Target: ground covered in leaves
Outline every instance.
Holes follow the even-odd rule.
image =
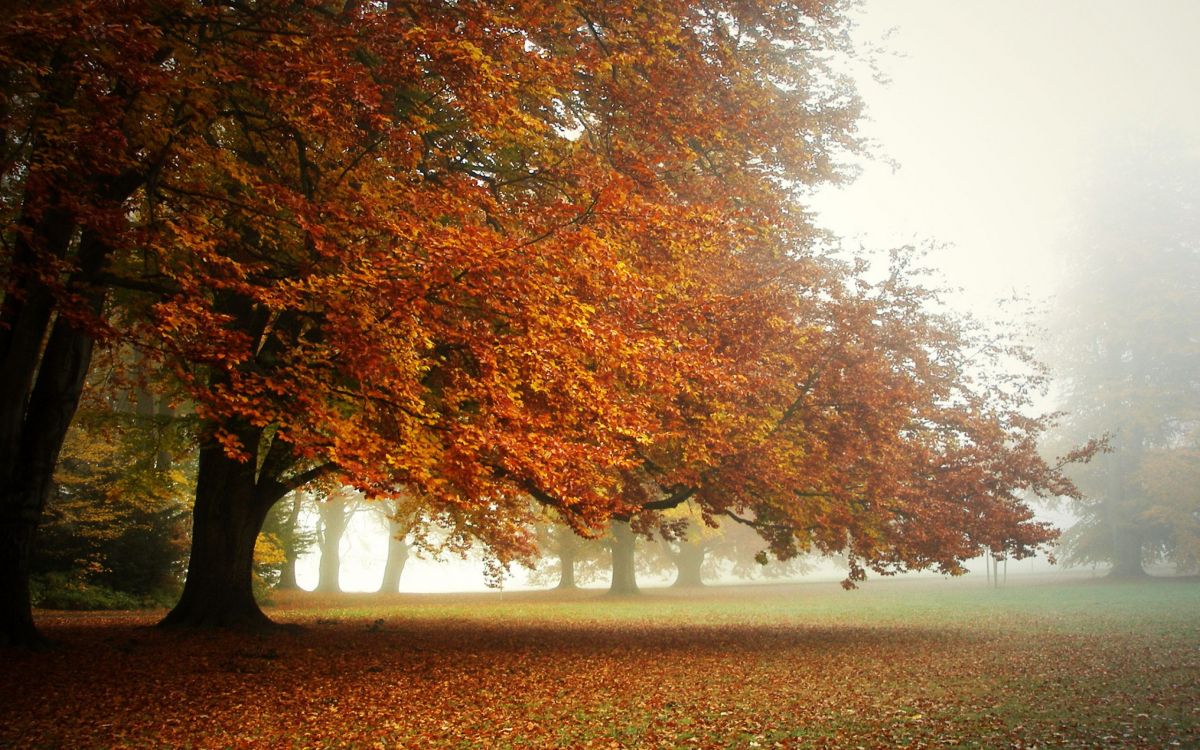
[[[41,627],[58,645],[43,653],[0,653],[0,747],[392,748],[863,748],[1200,747],[1200,582],[1177,580],[1134,585],[1095,582],[1015,584],[996,590],[965,582],[917,581],[871,582],[861,591],[844,593],[833,584],[708,589],[694,596],[652,591],[638,598],[612,599],[599,593],[280,597],[268,611],[279,622],[303,626],[266,634],[163,631],[149,627],[156,614],[41,614]]]

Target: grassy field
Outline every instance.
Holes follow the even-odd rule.
[[[445,595],[280,596],[269,609],[276,621],[304,626],[268,634],[180,633],[149,628],[155,613],[76,614],[43,612],[39,622],[59,646],[46,653],[0,655],[0,747],[529,748],[1029,748],[1036,747],[1141,748],[1200,747],[1200,581],[1170,580],[1141,584],[1011,582],[999,591],[967,581],[872,581],[859,591],[843,592],[834,584],[713,588],[687,596],[666,590],[618,600],[597,592]]]

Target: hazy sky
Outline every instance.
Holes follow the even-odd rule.
[[[933,257],[954,284],[967,287],[966,299],[986,311],[993,300],[1016,290],[1041,297],[1050,294],[1060,266],[1055,260],[1057,247],[1075,219],[1075,211],[1095,162],[1132,133],[1170,129],[1189,132],[1192,141],[1200,144],[1200,3],[1196,0],[1008,0],[869,0],[858,15],[860,43],[885,47],[877,66],[891,81],[881,87],[868,79],[861,82],[870,120],[863,129],[898,166],[870,163],[854,186],[820,196],[818,203],[830,228],[875,247],[929,240],[950,244]]]

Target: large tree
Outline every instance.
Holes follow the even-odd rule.
[[[80,397],[95,343],[113,337],[103,315],[110,291],[108,271],[115,256],[136,241],[131,201],[169,164],[175,153],[176,136],[190,131],[195,116],[192,94],[179,70],[168,66],[170,37],[188,25],[189,19],[170,3],[8,3],[0,28],[0,210],[3,222],[2,291],[0,310],[0,643],[32,643],[38,640],[29,608],[28,567],[37,526],[50,493],[56,460]]]
[[[756,526],[783,557],[805,548],[842,549],[882,570],[936,565],[953,570],[981,539],[1023,551],[1047,537],[1012,494],[1020,488],[1058,489],[1053,468],[1027,458],[1041,422],[1021,422],[1003,390],[987,391],[961,380],[961,339],[918,314],[921,297],[897,279],[874,291],[813,254],[816,233],[795,194],[837,176],[836,153],[853,145],[857,101],[828,63],[845,42],[839,2],[510,3],[133,3],[99,0],[44,10],[24,6],[5,23],[6,59],[20,74],[6,79],[6,136],[18,146],[4,163],[14,261],[6,265],[4,352],[18,352],[20,393],[4,407],[35,442],[55,447],[30,465],[4,442],[5,467],[26,484],[53,455],[73,409],[72,388],[94,333],[103,330],[107,286],[122,286],[122,330],[144,342],[185,386],[201,422],[191,559],[182,597],[167,624],[264,624],[250,585],[255,540],[269,509],[288,492],[325,473],[381,496],[409,487],[454,534],[484,539],[500,562],[533,553],[531,494],[585,534],[621,519],[695,498],[708,518],[727,517]],[[32,632],[22,567],[43,502],[27,492],[5,495],[13,538],[4,548],[5,637],[19,640]],[[19,348],[10,309],[42,311]],[[55,381],[53,399],[25,398],[33,372]],[[55,337],[36,355],[50,320],[73,336],[64,351]],[[60,107],[72,102],[70,117],[42,117],[39,107]],[[105,34],[71,34],[99,19]],[[76,80],[87,82],[91,99],[74,96]]]
[[[1196,529],[1200,508],[1195,453],[1200,444],[1200,252],[1200,159],[1186,141],[1160,134],[1133,139],[1109,151],[1081,211],[1077,233],[1068,239],[1072,270],[1052,320],[1053,349],[1069,419],[1061,433],[1066,440],[1107,434],[1111,450],[1074,473],[1086,496],[1071,506],[1080,519],[1066,536],[1067,561],[1111,563],[1113,576],[1143,576],[1145,564],[1170,558],[1184,570],[1194,569]]]
[[[776,317],[790,318],[772,263],[812,234],[781,188],[831,177],[830,152],[848,134],[855,102],[817,71],[837,17],[828,8],[734,3],[720,9],[683,2],[636,10],[618,4],[571,8],[556,3],[233,7],[220,11],[230,17],[205,38],[213,97],[208,128],[188,145],[189,161],[155,182],[157,222],[146,235],[149,254],[170,291],[150,309],[148,329],[190,390],[204,422],[191,565],[183,598],[166,622],[228,624],[263,621],[246,583],[251,544],[264,513],[283,493],[322,472],[334,472],[377,494],[409,486],[464,532],[486,539],[502,560],[532,551],[526,487],[548,487],[573,516],[595,526],[619,507],[621,476],[651,434],[675,428],[658,422],[655,404],[697,378],[736,384],[704,358],[705,340],[719,338],[730,289],[714,282],[730,264],[742,267],[741,280],[773,290],[739,304],[784,303]]]

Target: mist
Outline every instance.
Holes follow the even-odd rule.
[[[675,3],[94,2],[13,4],[0,19],[0,747],[493,748],[1200,747],[1200,43],[1200,3],[1078,0],[684,0]]]

